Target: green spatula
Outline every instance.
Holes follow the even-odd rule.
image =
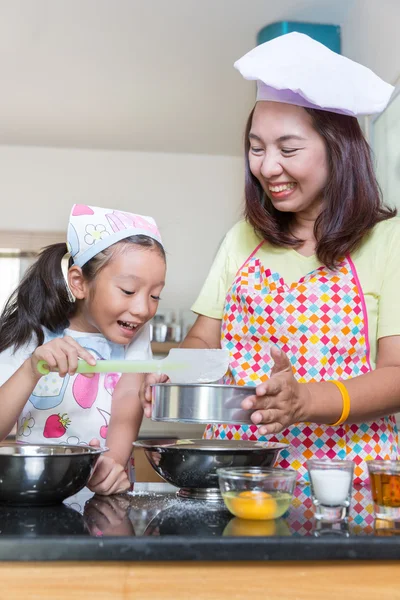
[[[228,368],[229,356],[229,351],[220,349],[193,349],[178,348],[171,349],[167,357],[157,360],[98,360],[95,366],[89,365],[86,361],[79,359],[77,373],[85,374],[92,373],[109,373],[113,372],[124,373],[156,373],[168,375],[172,383],[208,383],[217,381],[225,374]],[[50,371],[45,361],[39,361],[37,367],[40,374],[47,375]]]

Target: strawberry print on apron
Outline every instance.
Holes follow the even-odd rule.
[[[120,377],[120,373],[96,374],[90,379],[78,373],[73,376],[67,375],[63,378],[57,373],[51,372],[41,378],[29,398],[19,418],[16,437],[18,441],[36,444],[56,444],[87,445],[92,438],[98,438],[101,446],[105,446],[111,414],[113,393]],[[106,359],[123,360],[125,356],[125,348],[109,341],[100,334],[83,334],[74,338],[98,360]],[[69,329],[55,334],[45,329],[45,342],[67,334],[74,336],[74,332]],[[132,456],[128,462],[126,470],[130,481],[134,483],[134,461]]]
[[[355,267],[350,257],[345,257],[333,271],[321,266],[289,286],[276,272],[264,267],[256,255],[262,243],[254,251],[239,270],[226,298],[221,331],[221,345],[230,351],[230,366],[224,383],[239,385],[257,385],[269,378],[273,363],[269,351],[272,344],[277,345],[289,358],[296,379],[300,382],[316,382],[334,379],[345,380],[372,371],[369,355],[368,322],[364,298]],[[204,435],[208,438],[216,437],[228,439],[258,440],[287,442],[289,446],[278,456],[277,466],[297,469],[300,480],[307,480],[305,463],[308,458],[351,459],[355,462],[354,484],[363,483],[368,479],[366,459],[398,459],[398,443],[395,417],[391,415],[367,423],[345,424],[335,427],[329,425],[310,423],[297,423],[272,436],[260,436],[257,425],[208,425]]]

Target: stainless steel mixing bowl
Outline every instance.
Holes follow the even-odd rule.
[[[255,394],[255,387],[218,384],[176,384],[166,383],[152,385],[152,420],[160,421],[196,423],[252,424],[250,417],[253,410],[245,410],[241,408],[241,402],[247,397]]]
[[[180,497],[203,499],[214,501],[221,501],[218,479],[217,469],[227,467],[266,466],[273,466],[281,450],[288,446],[282,443],[224,440],[218,439],[212,440],[202,439],[182,440],[154,439],[135,442],[135,446],[143,449],[151,465],[160,476],[168,482],[180,489],[178,493]]]
[[[106,449],[96,448],[85,446],[63,445],[37,445],[5,442],[0,444],[0,504],[37,505],[48,505],[60,503],[66,498],[80,491],[87,483],[99,457]]]

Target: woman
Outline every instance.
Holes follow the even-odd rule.
[[[235,65],[246,78],[258,80],[257,101],[247,123],[245,146],[246,165],[245,220],[232,228],[225,238],[201,292],[192,309],[199,316],[182,345],[186,347],[229,348],[231,357],[226,383],[256,386],[256,394],[243,401],[243,408],[252,409],[252,425],[207,425],[206,437],[286,441],[291,445],[280,455],[279,466],[296,468],[301,478],[306,472],[305,461],[313,456],[352,459],[355,463],[355,483],[367,480],[366,458],[398,458],[397,428],[393,414],[400,406],[400,283],[396,274],[400,245],[400,224],[395,211],[383,206],[371,162],[370,151],[354,114],[382,111],[394,89],[365,68],[333,52],[302,34],[289,34],[255,48]]]

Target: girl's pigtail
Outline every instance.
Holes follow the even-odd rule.
[[[70,301],[61,266],[61,262],[66,252],[66,243],[57,243],[43,249],[35,263],[29,268],[18,287],[10,297],[0,317],[0,352],[10,347],[17,349],[29,342],[34,334],[39,345],[43,344],[44,340],[43,326],[53,332],[68,327],[70,317],[74,310],[74,303]]]

